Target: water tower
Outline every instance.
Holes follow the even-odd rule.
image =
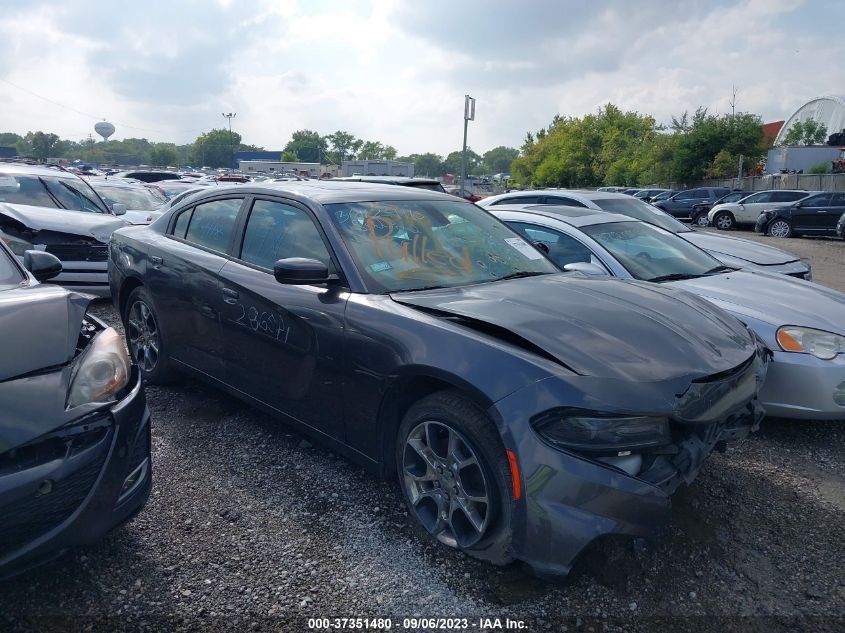
[[[107,141],[110,136],[114,134],[115,130],[114,125],[106,121],[102,121],[95,124],[94,129],[97,134],[103,137],[103,142]]]

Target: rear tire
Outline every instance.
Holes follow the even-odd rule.
[[[793,236],[793,230],[790,222],[781,218],[777,218],[770,223],[767,231],[767,235],[778,238],[788,238]]]
[[[458,391],[441,391],[421,399],[408,410],[398,430],[395,455],[398,478],[410,514],[428,537],[480,559],[500,565],[512,562],[511,549],[512,484],[506,453],[498,432],[490,419],[475,403]]]
[[[124,314],[122,315],[127,345],[133,362],[138,368],[144,382],[152,384],[166,384],[175,378],[176,373],[171,364],[161,331],[160,322],[152,301],[144,287],[137,287],[130,294],[125,305]]]
[[[713,225],[720,230],[731,230],[735,228],[735,220],[733,215],[730,212],[724,211],[716,214],[713,220]]]

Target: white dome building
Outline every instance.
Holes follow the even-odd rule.
[[[789,130],[798,120],[802,122],[813,119],[827,128],[827,136],[845,130],[845,96],[839,95],[819,96],[809,101],[796,110],[785,122],[774,141],[776,146],[781,144]]]

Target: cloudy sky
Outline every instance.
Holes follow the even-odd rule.
[[[282,0],[148,0],[144,2],[0,0],[0,131],[45,130],[78,140],[88,135],[96,121],[105,117],[117,126],[115,138],[139,137],[185,144],[210,128],[225,125],[220,112],[238,112],[233,125],[247,142],[273,149],[283,147],[293,130],[307,128],[326,134],[339,129],[394,145],[400,154],[429,151],[445,154],[461,146],[463,94],[477,97],[477,120],[470,124],[469,145],[482,152],[496,145],[520,146],[526,131],[545,126],[555,113],[580,116],[607,102],[653,115],[660,121],[703,104],[717,113],[729,110],[732,85],[738,86],[737,109],[761,114],[766,121],[781,119],[814,95],[845,93],[845,48],[841,37],[845,4],[838,0],[753,0],[722,2],[699,0],[578,1],[556,0],[347,0],[342,2]]]

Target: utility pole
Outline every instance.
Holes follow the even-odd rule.
[[[735,117],[736,102],[737,94],[737,90],[735,86],[736,85],[732,85],[732,97],[730,101],[731,108],[732,112],[732,122]]]
[[[468,123],[470,120],[474,120],[475,110],[475,99],[465,94],[464,128],[463,133],[462,166],[461,169],[461,196],[466,188],[465,186],[467,174],[467,158],[466,154],[467,150],[467,137]]]
[[[228,112],[230,113],[222,113],[222,116],[228,120],[229,133],[230,147],[230,169],[234,169],[234,150],[233,146],[232,123],[232,118],[236,117],[237,113]]]

